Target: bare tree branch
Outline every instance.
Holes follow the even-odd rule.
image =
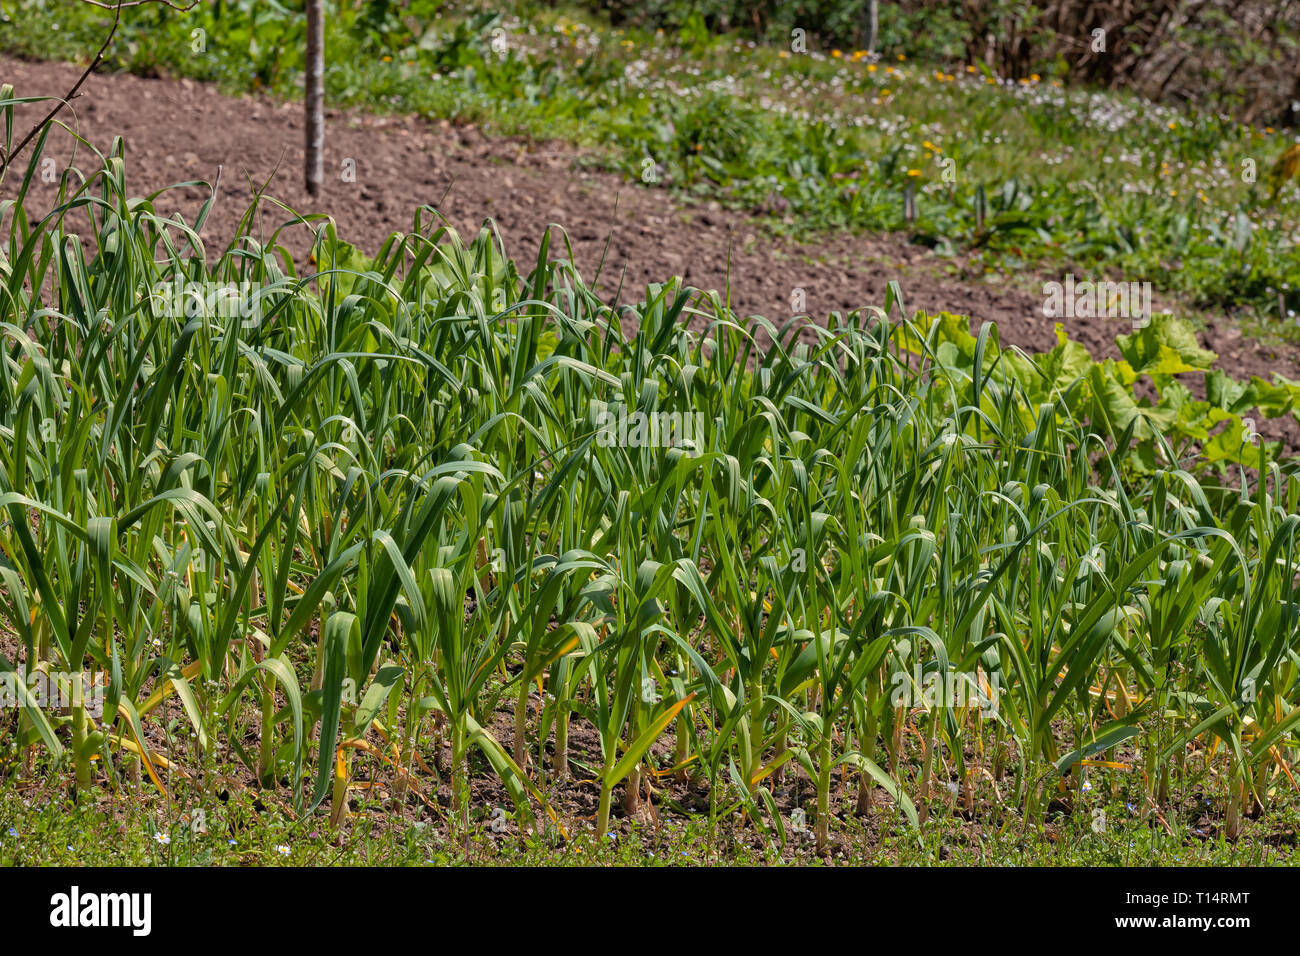
[[[186,12],[195,7],[200,0],[194,0],[183,6],[169,0],[125,0],[119,3],[108,3],[101,0],[80,0],[84,3],[105,9],[117,10],[154,3],[167,6],[181,12]]]
[[[126,7],[138,6],[147,3],[159,3],[181,11],[187,11],[197,4],[198,0],[192,0],[188,6],[182,7],[177,5],[170,0],[122,0],[112,5],[96,0],[81,0],[86,3],[106,9],[114,9],[114,19],[108,35],[89,65],[71,89],[60,99],[52,110],[39,122],[31,130],[7,156],[0,148],[0,178],[4,175],[13,161],[45,127],[51,123],[60,111],[79,95],[79,90],[90,75],[100,63],[112,42],[120,25],[121,10]]]

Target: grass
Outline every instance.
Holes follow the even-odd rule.
[[[459,866],[691,866],[822,865],[811,844],[766,847],[727,831],[710,831],[706,820],[665,816],[660,827],[630,826],[598,843],[589,832],[563,842],[510,828],[494,834],[486,821],[476,825],[467,840],[450,840],[440,827],[399,817],[393,822],[383,804],[368,805],[342,836],[314,824],[294,827],[275,815],[257,812],[252,795],[223,803],[205,817],[206,832],[196,832],[189,816],[158,802],[126,802],[110,809],[48,793],[43,799],[9,799],[0,808],[0,866]],[[1066,823],[1046,836],[1030,832],[1022,839],[999,840],[954,820],[936,819],[920,838],[899,832],[873,838],[850,822],[845,854],[835,862],[848,865],[949,866],[1252,866],[1285,864],[1290,849],[1263,841],[1207,839],[1192,825],[1178,825],[1172,835],[1135,816],[1122,802],[1104,808],[1117,824],[1099,834],[1086,822]],[[1284,832],[1295,832],[1295,811],[1267,821]]]
[[[590,160],[646,185],[764,212],[772,228],[811,236],[826,229],[901,230],[943,255],[968,254],[970,274],[1021,272],[1026,265],[1052,276],[1072,272],[1153,282],[1191,308],[1237,311],[1265,334],[1293,337],[1300,294],[1300,186],[1269,180],[1270,171],[1294,140],[1294,131],[1248,128],[1220,116],[1155,106],[1127,96],[1067,87],[1048,74],[1014,84],[942,62],[913,63],[905,54],[818,50],[814,35],[805,54],[760,46],[693,26],[671,34],[613,30],[586,14],[521,3],[502,16],[463,6],[416,2],[407,8],[339,3],[330,17],[327,86],[331,103],[483,123],[497,133],[568,140],[589,150]],[[181,14],[164,8],[129,10],[111,65],[138,72],[193,76],[236,90],[260,89],[295,99],[301,80],[301,16],[277,6],[234,1]],[[9,52],[77,59],[96,47],[106,27],[104,11],[71,3],[54,13],[34,0],[2,0],[0,8],[13,24],[2,43]],[[904,216],[904,193],[915,190],[916,218]]]

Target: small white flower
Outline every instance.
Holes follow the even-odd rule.
[[[286,845],[277,845],[276,849],[279,854],[283,856],[288,856],[290,853],[290,847]]]
[[[161,832],[156,832],[154,835],[155,840],[162,845],[169,845],[171,841],[171,838],[169,834]]]

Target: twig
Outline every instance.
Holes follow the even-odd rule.
[[[83,2],[106,9],[113,9],[115,13],[113,23],[108,35],[89,65],[71,89],[57,104],[27,135],[10,153],[0,156],[0,177],[4,174],[17,156],[26,148],[39,132],[52,122],[56,115],[77,96],[82,85],[102,60],[117,32],[120,22],[121,10],[125,7],[139,6],[148,3],[160,3],[178,10],[187,11],[195,6],[199,0],[192,0],[188,6],[182,7],[178,6],[170,0],[120,0],[115,4],[108,4],[98,0],[83,0]]]
[[[150,3],[156,3],[167,6],[181,12],[187,12],[198,4],[199,0],[192,0],[189,4],[182,6],[169,0],[127,0],[117,3],[107,3],[100,0],[81,0],[84,3],[105,9],[119,10],[124,8],[144,5]]]

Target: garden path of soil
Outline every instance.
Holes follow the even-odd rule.
[[[552,222],[567,230],[579,271],[589,283],[604,255],[597,290],[609,301],[638,302],[647,284],[678,275],[696,288],[730,289],[732,308],[741,315],[790,316],[792,290],[802,288],[811,316],[883,305],[887,282],[898,279],[908,308],[968,314],[974,327],[996,321],[1001,342],[1040,352],[1055,346],[1054,320],[1045,316],[1031,276],[965,281],[942,272],[961,267],[895,235],[819,234],[804,244],[773,236],[760,218],[708,204],[687,204],[663,191],[628,183],[619,175],[580,168],[581,153],[561,143],[489,138],[472,126],[338,110],[328,112],[323,195],[311,199],[302,185],[303,121],[300,104],[249,96],[231,98],[193,81],[96,74],[61,118],[104,153],[117,134],[125,138],[128,188],[141,196],[182,181],[213,181],[221,165],[220,193],[203,234],[210,249],[225,249],[253,197],[252,184],[270,183],[267,193],[300,213],[330,212],[340,237],[372,255],[391,232],[412,230],[416,206],[432,204],[468,239],[490,217],[524,272],[535,262],[540,237]],[[1271,381],[1274,370],[1300,380],[1300,348],[1267,348],[1243,336],[1230,318],[1209,319],[1200,340],[1220,355],[1220,365],[1240,380],[1254,374]],[[0,84],[12,82],[18,96],[61,96],[74,85],[82,67],[0,57]],[[1118,355],[1113,337],[1128,330],[1123,320],[1069,320],[1065,331],[1099,358]],[[190,223],[210,189],[190,186],[165,192],[155,205],[162,215],[184,214]],[[1300,426],[1290,417],[1256,423],[1266,439],[1282,439],[1290,453],[1300,453]],[[296,225],[280,237],[299,265],[305,260],[312,233]],[[61,168],[72,158],[72,137],[56,130],[44,151]],[[15,132],[22,136],[50,107],[42,102],[19,110]],[[259,233],[268,236],[283,221],[264,205]],[[57,186],[37,179],[32,186],[37,208],[44,188],[53,202]],[[343,182],[341,167],[349,159],[356,163],[356,182]],[[94,168],[83,146],[75,165]],[[13,176],[0,195],[13,194]],[[553,240],[552,257],[564,246]]]

